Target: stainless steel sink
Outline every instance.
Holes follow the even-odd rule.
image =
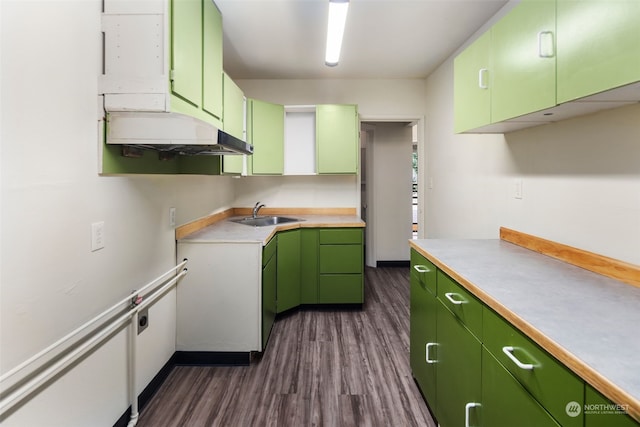
[[[248,217],[236,219],[231,219],[230,221],[245,225],[258,227],[267,226],[271,226],[285,223],[296,222],[304,221],[304,220],[293,218],[277,216],[260,216],[258,217]]]

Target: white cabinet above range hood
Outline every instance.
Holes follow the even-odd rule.
[[[101,120],[105,127],[104,137],[107,144],[186,155],[253,154],[253,146],[223,131],[219,118],[187,115],[179,106],[173,106],[170,82],[170,49],[169,45],[170,29],[169,14],[170,0],[129,1],[115,0],[104,0],[104,10],[102,14],[103,58],[102,72],[99,77],[99,93],[102,110]]]

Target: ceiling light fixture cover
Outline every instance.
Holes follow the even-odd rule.
[[[349,4],[349,0],[329,0],[329,9],[326,47],[325,64],[328,66],[336,66],[339,61],[342,42],[346,20]]]

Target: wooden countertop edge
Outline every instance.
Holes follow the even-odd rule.
[[[536,252],[567,262],[571,264],[588,270],[626,283],[640,288],[640,266],[635,265],[598,254],[545,239],[507,228],[501,226],[500,231],[500,238],[506,241]]]
[[[234,216],[247,216],[252,214],[252,208],[230,208],[223,211],[203,217],[180,226],[175,229],[175,239],[180,240],[215,223]],[[348,216],[357,214],[356,208],[261,208],[260,215],[323,215]],[[283,224],[277,225],[273,231],[264,242],[267,243],[278,231],[282,231],[299,228],[326,228],[330,227],[345,228],[354,228],[358,227],[363,228],[367,225],[363,222],[343,222],[337,223],[317,222],[313,222],[308,221]]]
[[[613,402],[622,405],[628,405],[628,414],[640,422],[640,402],[588,365],[534,327],[465,278],[437,258],[411,241],[409,245],[428,259],[478,298],[485,304],[503,317],[513,325],[570,369],[577,375]]]

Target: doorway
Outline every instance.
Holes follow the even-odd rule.
[[[413,238],[414,221],[417,233],[418,217],[417,205],[418,193],[414,191],[413,163],[417,164],[417,156],[414,156],[414,121],[363,121],[361,125],[361,174],[360,178],[361,204],[361,215],[367,224],[365,257],[366,265],[374,267],[384,265],[403,265],[408,263],[410,254],[408,240]],[[414,199],[416,204],[415,216],[413,207]]]

